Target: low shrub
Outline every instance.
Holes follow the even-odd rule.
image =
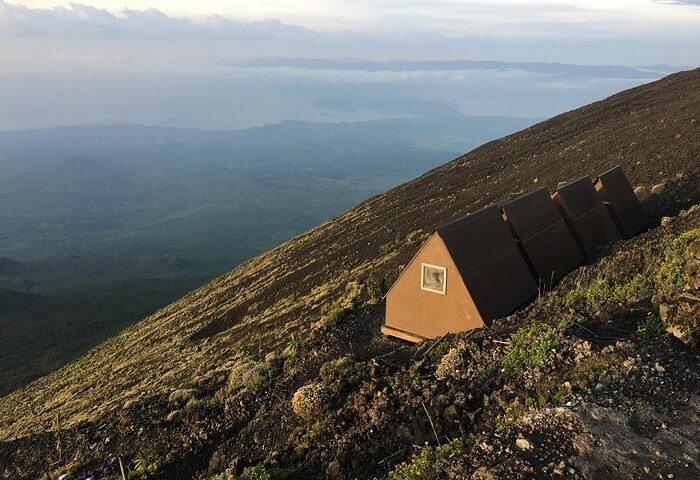
[[[397,465],[388,475],[388,480],[429,480],[441,478],[438,469],[440,461],[451,457],[461,455],[466,452],[465,446],[461,439],[454,439],[449,443],[439,447],[432,447],[427,445],[422,449],[418,455],[414,455],[410,461]]]
[[[335,330],[339,328],[341,322],[345,315],[346,311],[339,303],[333,307],[329,313],[325,315],[321,321],[321,323],[326,329],[331,330]]]
[[[217,409],[223,405],[223,392],[217,391],[215,394],[201,398],[190,398],[184,406],[184,411],[188,414],[192,415],[193,414],[210,412]]]
[[[291,333],[289,342],[283,351],[283,356],[289,359],[293,359],[296,357],[300,350],[302,350],[306,344],[306,339],[303,335]]]
[[[383,277],[378,277],[372,272],[369,276],[366,282],[367,291],[369,304],[375,304],[380,303],[382,299],[386,292],[386,283]]]
[[[245,360],[236,364],[230,371],[227,386],[227,392],[231,393],[241,388],[247,388],[250,390],[255,390],[267,381],[269,372],[267,367],[264,363],[251,360]]]
[[[457,378],[464,369],[465,365],[465,361],[463,357],[464,349],[463,345],[457,345],[459,346],[452,347],[442,358],[436,369],[435,374],[437,378],[444,379],[449,378],[447,377]]]
[[[548,325],[539,323],[536,323],[529,326],[521,328],[511,337],[511,350],[506,356],[503,361],[503,369],[506,374],[510,376],[514,376],[524,370],[545,365],[550,359],[553,353],[559,345],[559,334],[556,329]]]
[[[169,404],[178,407],[185,405],[188,401],[196,397],[198,391],[194,389],[176,389],[169,395],[168,400]]]
[[[666,331],[666,326],[657,314],[651,312],[647,314],[645,321],[640,324],[637,329],[637,332],[640,338],[648,340],[661,336]]]
[[[345,386],[349,386],[356,385],[360,380],[360,365],[351,358],[346,356],[337,359],[331,360],[323,364],[320,369],[320,376],[323,383],[328,386],[334,385]]]
[[[262,465],[258,465],[250,467],[246,467],[238,478],[238,479],[243,480],[273,480],[273,475]]]
[[[160,466],[160,461],[155,455],[147,454],[140,454],[134,461],[133,468],[131,472],[134,478],[147,480],[157,473]]]
[[[306,420],[312,420],[319,412],[323,411],[331,397],[329,390],[326,386],[317,383],[313,383],[299,388],[295,393],[292,399],[292,409],[298,416]]]

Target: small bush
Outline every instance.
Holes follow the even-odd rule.
[[[373,304],[379,303],[382,299],[386,291],[386,284],[384,278],[376,276],[372,271],[369,276],[366,283],[367,289],[368,299],[368,303]]]
[[[324,384],[329,386],[336,384],[351,386],[359,383],[360,379],[359,370],[360,366],[351,358],[346,356],[337,359],[331,360],[323,364],[320,369],[320,376]]]
[[[196,397],[198,391],[194,389],[176,389],[169,395],[168,400],[169,404],[175,406],[180,407],[187,403],[190,400]]]
[[[558,333],[556,329],[546,324],[535,323],[527,327],[520,328],[511,338],[511,350],[506,356],[503,361],[503,369],[506,374],[512,376],[517,374],[526,369],[532,368],[544,365],[549,361],[552,354],[559,345]]]
[[[478,370],[476,377],[479,381],[484,382],[488,381],[496,373],[497,369],[492,365],[488,365]]]
[[[306,344],[306,338],[298,334],[292,333],[289,341],[287,345],[283,351],[283,355],[288,359],[292,359],[296,357],[300,350],[303,349]]]
[[[656,278],[657,288],[662,294],[671,292],[675,290],[681,289],[687,285],[688,281],[686,269],[687,263],[694,257],[690,247],[693,242],[700,240],[700,226],[680,235],[668,242],[664,250],[664,255],[657,272]]]
[[[334,330],[338,329],[342,320],[345,315],[346,311],[340,304],[336,304],[332,309],[322,320],[321,322],[324,327],[329,330]]]
[[[134,467],[132,471],[134,477],[140,479],[149,479],[157,472],[160,467],[160,462],[156,456],[147,454],[141,454],[134,461]]]
[[[201,398],[190,398],[184,406],[184,411],[189,414],[194,414],[202,412],[209,412],[222,406],[223,403],[222,392],[217,392],[213,395]]]
[[[331,432],[331,426],[329,420],[322,420],[314,423],[302,436],[302,441],[311,442],[317,442],[322,440],[328,436]]]
[[[640,338],[647,339],[652,339],[661,336],[665,332],[666,328],[664,324],[661,320],[658,315],[651,312],[647,314],[645,321],[638,326],[637,332]]]
[[[418,455],[414,455],[410,461],[398,465],[388,475],[388,480],[428,480],[441,478],[438,468],[439,461],[455,456],[464,454],[466,450],[465,446],[461,439],[454,439],[449,443],[437,448],[426,445]]]
[[[564,306],[578,310],[585,309],[597,309],[602,304],[614,297],[613,288],[609,283],[601,279],[594,279],[588,286],[574,289],[570,291],[565,295],[563,300]]]
[[[500,430],[505,428],[514,423],[524,412],[527,406],[521,402],[520,398],[517,397],[505,406],[503,413],[497,416],[496,421],[496,428]]]
[[[436,369],[436,378],[445,379],[449,377],[455,378],[459,377],[460,373],[464,370],[465,364],[463,357],[464,348],[460,344],[450,349],[442,358]]]
[[[625,304],[630,304],[652,296],[654,292],[653,274],[646,272],[642,274],[636,274],[627,280],[614,283],[601,279],[595,279],[589,285],[571,290],[564,295],[563,300],[556,295],[549,296],[547,302],[551,305],[558,304],[576,310],[582,310],[595,311],[612,300]]]
[[[230,372],[227,384],[227,391],[230,393],[242,388],[247,388],[250,390],[254,390],[261,386],[268,378],[268,368],[264,363],[251,360],[246,360],[240,362],[234,366]]]
[[[273,480],[273,475],[262,465],[257,465],[252,467],[246,467],[238,478],[241,480]]]
[[[396,391],[400,390],[403,387],[407,387],[414,390],[421,388],[423,382],[420,376],[416,373],[409,373],[399,372],[391,377],[390,384],[393,390]]]
[[[295,393],[292,399],[292,406],[293,410],[297,415],[306,420],[310,420],[324,409],[331,396],[328,388],[323,385],[313,383],[299,388]]]

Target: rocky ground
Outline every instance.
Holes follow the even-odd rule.
[[[700,301],[700,205],[658,219],[658,226],[633,239],[612,247],[600,260],[580,268],[526,308],[484,329],[412,345],[378,335],[383,313],[380,282],[357,283],[320,322],[292,337],[282,350],[237,356],[194,378],[190,385],[124,403],[119,410],[94,421],[64,428],[59,415],[47,432],[0,444],[0,478],[56,478],[63,473],[74,479],[120,455],[132,478],[176,479],[355,478],[419,479],[428,478],[518,479],[533,478],[659,478],[700,479],[700,362],[698,312]],[[674,198],[697,198],[697,184],[684,184]],[[644,204],[653,209],[653,195]]]

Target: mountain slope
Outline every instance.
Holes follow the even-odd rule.
[[[700,166],[700,129],[696,117],[700,111],[700,69],[676,74],[554,118],[523,131],[485,145],[404,185],[364,202],[344,214],[244,264],[186,296],[101,345],[69,365],[0,400],[0,441],[45,430],[57,416],[65,427],[96,418],[131,401],[178,388],[246,351],[257,354],[289,343],[292,333],[315,322],[332,304],[353,293],[355,282],[366,282],[369,276],[391,282],[432,228],[495,201],[503,201],[532,188],[533,184],[555,186],[560,182],[604,170],[618,162],[624,166],[633,184],[648,186],[691,178],[695,183]],[[674,209],[672,200],[663,207]]]

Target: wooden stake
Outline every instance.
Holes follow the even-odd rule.
[[[118,457],[118,460],[120,468],[122,479],[123,480],[128,480],[128,479],[125,472],[121,457]]]
[[[441,443],[437,434],[434,424],[430,415],[424,403],[421,400],[421,404],[427,416],[439,447],[440,445],[441,447]]]

